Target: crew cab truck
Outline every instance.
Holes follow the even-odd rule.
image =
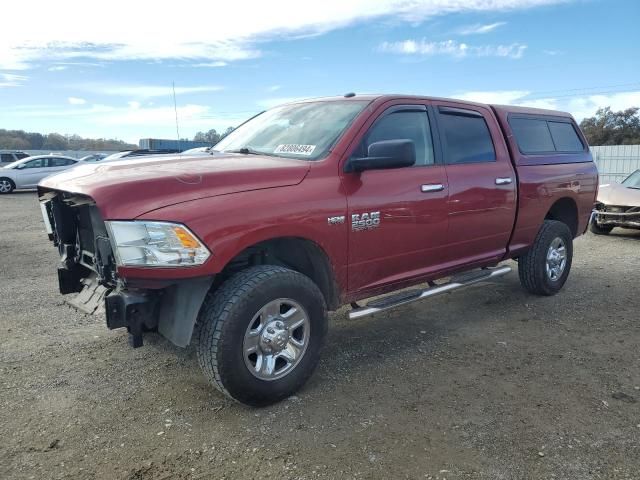
[[[327,313],[352,302],[351,318],[367,315],[505,274],[511,269],[500,262],[516,258],[522,287],[536,295],[554,295],[563,287],[571,268],[574,238],[585,232],[596,197],[598,178],[586,141],[571,115],[562,112],[402,95],[348,96],[307,100],[276,107],[248,120],[214,147],[215,157],[147,157],[113,163],[84,165],[40,182],[39,196],[49,236],[60,252],[59,286],[72,305],[88,313],[104,310],[108,328],[127,328],[132,346],[141,346],[144,333],[156,331],[181,348],[195,341],[200,365],[212,384],[230,397],[253,406],[267,405],[291,395],[305,383],[318,363],[327,328]]]

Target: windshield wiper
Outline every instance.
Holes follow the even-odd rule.
[[[272,153],[258,151],[250,147],[242,147],[242,148],[234,150],[225,150],[225,152],[230,153],[238,153],[247,155],[251,154],[252,155],[278,156]]]

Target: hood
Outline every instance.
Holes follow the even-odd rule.
[[[626,187],[620,184],[604,184],[599,187],[599,189],[597,201],[606,205],[629,206],[640,206],[640,190]]]
[[[44,179],[39,184],[40,188],[59,190],[89,196],[95,201],[104,219],[131,219],[158,208],[202,198],[261,189],[294,185],[301,182],[310,168],[309,161],[254,155],[231,154],[219,156],[158,156],[140,157],[105,163],[92,163],[81,165]]]

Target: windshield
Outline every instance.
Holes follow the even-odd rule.
[[[12,169],[16,167],[16,166],[20,164],[25,163],[26,158],[25,158],[18,160],[4,166],[3,168]]]
[[[368,102],[349,100],[347,101],[327,101],[309,102],[285,105],[271,109],[251,119],[232,132],[213,147],[217,151],[247,153],[255,153],[310,160],[314,160],[324,156],[357,114],[361,112]]]
[[[637,170],[634,172],[625,179],[622,183],[624,186],[629,188],[640,189],[640,170]]]

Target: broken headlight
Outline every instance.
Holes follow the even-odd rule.
[[[201,265],[209,258],[210,252],[194,234],[185,226],[177,223],[146,221],[107,221],[106,223],[115,252],[117,263],[124,266],[154,266],[163,267]]]

